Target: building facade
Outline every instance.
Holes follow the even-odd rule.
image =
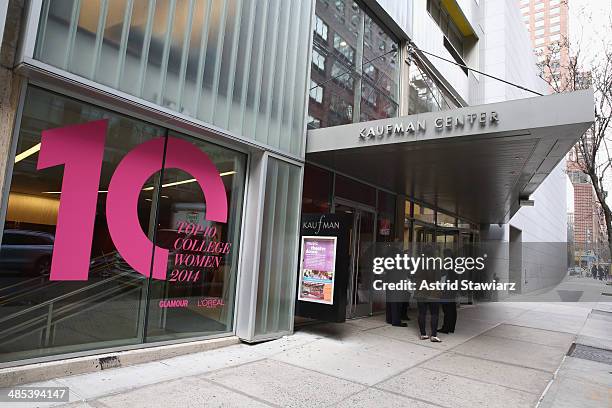
[[[0,291],[0,367],[227,336],[254,343],[293,333],[300,236],[300,214],[342,214],[352,246],[340,255],[351,259],[347,271],[346,318],[382,312],[386,299],[372,290],[366,259],[375,243],[439,243],[457,252],[493,234],[491,225],[506,228],[519,211],[522,201],[541,190],[591,118],[589,92],[533,100],[529,94],[468,69],[473,67],[529,88],[538,86],[535,64],[517,8],[507,13],[508,2],[421,0],[417,1],[145,0],[100,1],[10,0],[2,44],[2,120],[0,127],[1,204]]]
[[[529,32],[532,45],[540,63],[547,61],[544,71],[548,83],[555,84],[557,89],[565,89],[568,83],[569,45],[569,8],[571,4],[569,0],[520,0],[520,6],[523,20]]]

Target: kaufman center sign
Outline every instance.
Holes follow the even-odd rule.
[[[436,117],[433,121],[433,125],[436,131],[443,131],[470,129],[476,126],[483,127],[500,122],[498,112],[492,111],[488,112],[468,113],[464,115],[442,116]],[[399,136],[422,133],[425,133],[427,129],[427,122],[424,118],[423,120],[417,120],[399,121],[385,125],[381,125],[362,128],[359,135],[359,139],[363,141],[394,135]]]

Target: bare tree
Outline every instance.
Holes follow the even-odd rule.
[[[612,175],[612,161],[610,152],[612,127],[610,126],[612,118],[612,42],[608,23],[607,32],[600,35],[601,41],[601,47],[594,44],[587,44],[588,47],[596,46],[598,51],[595,57],[586,63],[583,55],[586,48],[581,46],[580,42],[572,43],[566,38],[562,38],[559,42],[550,45],[547,50],[538,55],[540,75],[548,84],[553,92],[557,93],[568,92],[592,87],[595,95],[595,119],[594,123],[579,140],[573,148],[574,155],[570,155],[571,167],[578,169],[588,176],[604,215],[608,246],[607,254],[612,253],[612,210],[606,200],[608,194],[605,181]],[[584,21],[589,22],[588,16]]]

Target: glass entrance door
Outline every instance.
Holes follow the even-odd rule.
[[[335,212],[350,215],[352,220],[349,224],[349,279],[347,289],[347,303],[346,314],[347,318],[367,316],[372,315],[373,297],[371,286],[372,278],[372,258],[374,257],[375,245],[375,210],[365,207],[361,207],[356,204],[336,200]]]

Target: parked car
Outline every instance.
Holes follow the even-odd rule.
[[[9,271],[35,275],[45,275],[50,274],[51,260],[54,242],[54,235],[49,233],[25,230],[7,229],[4,232],[0,249],[0,272],[5,272]]]

